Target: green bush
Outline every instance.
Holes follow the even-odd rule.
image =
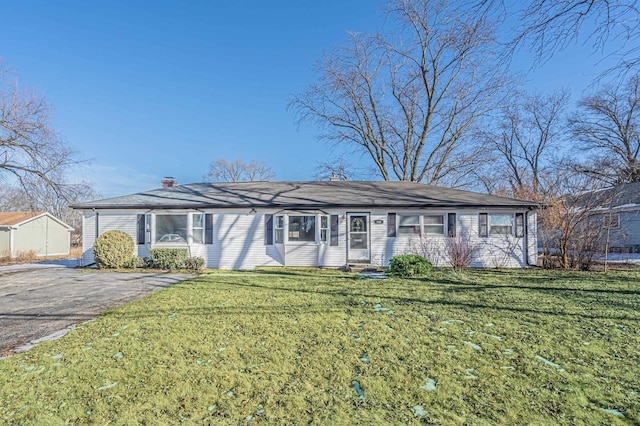
[[[133,255],[129,261],[125,263],[124,267],[133,269],[140,268],[145,268],[149,266],[148,259]]]
[[[98,268],[123,268],[131,259],[134,252],[134,243],[132,237],[128,234],[124,232],[116,230],[112,230],[104,233],[98,237],[94,244],[94,258]]]
[[[387,271],[388,275],[404,278],[416,277],[428,275],[432,269],[432,265],[428,260],[421,256],[412,254],[407,254],[403,255],[398,255],[391,258],[389,267]]]
[[[154,267],[161,269],[180,269],[184,267],[184,263],[188,256],[188,252],[187,249],[170,248],[156,248],[151,250],[151,256]]]
[[[203,269],[205,264],[205,260],[201,257],[187,257],[184,262],[184,267],[185,269],[197,271]]]

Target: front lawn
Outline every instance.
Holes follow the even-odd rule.
[[[361,280],[352,275],[306,271],[270,270],[259,272],[202,275],[112,311],[76,329],[60,340],[42,343],[30,351],[0,361],[0,424],[137,424],[308,424],[434,423],[439,424],[640,424],[640,272],[585,273],[532,270],[493,270],[456,273],[438,270],[430,280]]]

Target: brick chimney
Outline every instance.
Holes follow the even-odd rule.
[[[330,177],[329,181],[340,181],[340,179],[337,175],[336,172],[333,172],[331,177]]]
[[[167,176],[161,181],[162,185],[162,188],[169,188],[178,186],[178,182],[172,177],[171,176]]]

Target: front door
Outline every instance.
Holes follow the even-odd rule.
[[[347,256],[349,262],[357,262],[370,263],[369,235],[369,213],[348,213],[348,252]]]

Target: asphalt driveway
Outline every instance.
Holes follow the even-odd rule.
[[[76,269],[58,268],[8,270],[0,272],[0,356],[9,355],[14,349],[78,323],[88,320],[111,308],[121,305],[158,289],[166,287],[192,277],[184,274],[110,273],[84,272]]]

